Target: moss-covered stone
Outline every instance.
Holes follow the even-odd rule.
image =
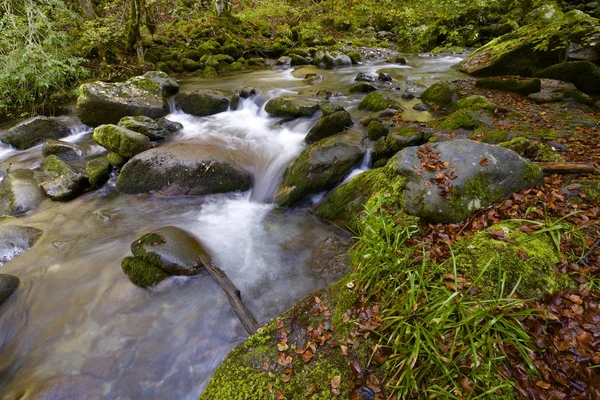
[[[270,114],[278,116],[301,117],[310,117],[319,110],[319,104],[318,102],[308,98],[299,96],[284,96],[269,100],[264,109]]]
[[[517,137],[507,142],[498,144],[502,147],[507,148],[532,161],[539,162],[563,162],[564,160],[551,146],[522,137]]]
[[[497,129],[489,130],[489,129],[482,132],[476,132],[470,137],[484,143],[497,144],[507,142],[515,138],[515,136],[513,133],[503,130]]]
[[[490,116],[484,111],[475,111],[467,109],[461,109],[445,117],[441,120],[435,123],[437,128],[451,131],[461,129],[473,130],[485,126],[490,127],[494,126]]]
[[[362,61],[362,57],[360,53],[358,52],[353,52],[355,51],[346,53],[347,56],[351,59],[352,63],[353,64],[357,64],[361,62]]]
[[[367,127],[366,131],[367,137],[371,140],[377,140],[382,137],[387,136],[389,132],[389,125],[385,125],[380,121],[373,119]]]
[[[137,257],[127,257],[122,260],[121,267],[124,272],[133,283],[141,287],[150,287],[158,284],[169,276],[165,271]]]
[[[430,107],[447,108],[451,108],[458,98],[459,94],[458,87],[454,84],[446,82],[439,82],[430,86],[421,94],[421,101]]]
[[[497,110],[504,110],[503,108],[493,103],[483,96],[477,95],[473,95],[461,98],[454,104],[454,110],[464,109],[476,111],[480,111],[481,110],[489,112],[494,112]]]
[[[69,127],[63,122],[59,120],[42,117],[37,117],[23,122],[9,129],[6,135],[0,139],[1,141],[22,150],[30,148],[41,143],[47,139],[59,139],[67,136],[71,134]]]
[[[89,184],[89,182],[86,176],[76,171],[69,165],[59,158],[53,155],[44,158],[39,167],[42,177],[41,186],[47,196],[54,200],[62,201],[71,200],[83,192]]]
[[[494,225],[487,230],[476,233],[471,239],[457,243],[455,247],[455,260],[457,267],[465,271],[468,276],[474,279],[483,273],[482,281],[479,287],[489,291],[495,290],[499,272],[505,274],[506,292],[510,291],[518,284],[517,292],[524,298],[535,298],[547,293],[553,293],[572,285],[569,278],[565,275],[557,273],[553,268],[560,260],[551,239],[543,234],[527,234],[518,229],[518,224],[505,223],[500,225]],[[498,236],[506,239],[499,241]],[[499,232],[495,236],[489,233]]]
[[[513,77],[490,77],[488,78],[482,78],[476,81],[476,87],[488,89],[494,89],[509,92],[520,94],[526,96],[533,93],[539,92],[541,89],[541,80],[538,78],[531,78],[529,79]]]
[[[181,93],[176,96],[175,101],[179,108],[186,113],[196,116],[207,116],[227,111],[230,105],[230,101],[228,96],[221,92],[209,90],[202,90],[189,93]]]
[[[127,159],[114,152],[109,152],[106,157],[111,166],[119,168],[123,166],[127,161]]]
[[[116,125],[102,125],[94,129],[93,137],[96,142],[111,152],[116,153],[123,157],[128,159],[146,150],[150,149],[150,139],[146,136],[141,134]]]
[[[377,140],[372,152],[372,157],[374,164],[383,159],[387,160],[399,151],[407,147],[420,145],[426,142],[427,138],[415,128],[407,127],[393,130],[386,137],[382,137]],[[381,166],[383,165],[379,164],[377,165]]]
[[[354,85],[349,89],[350,93],[368,93],[378,90],[374,86],[364,81],[360,81],[360,82]]]
[[[308,143],[312,143],[342,131],[350,127],[354,124],[349,113],[344,110],[322,117],[310,130],[304,140]]]
[[[86,171],[91,187],[98,187],[104,184],[109,178],[111,169],[111,165],[106,157],[100,157],[90,161],[86,165]]]
[[[375,112],[384,110],[390,108],[398,110],[402,108],[400,104],[396,101],[392,99],[384,97],[383,95],[377,92],[372,92],[366,96],[359,104],[358,108],[361,110],[365,110]]]
[[[541,78],[555,79],[563,81],[567,81],[573,83],[580,90],[584,92],[595,93],[600,93],[600,68],[596,65],[588,61],[573,61],[571,62],[566,62],[554,65],[540,71],[535,75]]]
[[[181,63],[184,69],[188,72],[193,72],[201,68],[201,64],[196,61],[186,58],[181,59]]]

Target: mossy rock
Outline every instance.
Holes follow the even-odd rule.
[[[298,96],[284,96],[269,100],[264,109],[270,114],[278,116],[299,117],[310,117],[320,109],[319,102],[306,97]]]
[[[349,52],[345,54],[351,59],[353,65],[354,64],[359,64],[362,60],[362,55],[358,52]]]
[[[466,109],[460,109],[438,121],[434,125],[439,129],[453,131],[461,129],[472,130],[483,127],[494,128],[495,126],[491,117],[488,113],[482,110],[476,111],[465,108]]]
[[[457,100],[459,96],[459,91],[458,86],[452,83],[444,82],[439,82],[430,86],[422,93],[421,98],[423,103],[430,107],[447,108],[451,108]]]
[[[528,139],[524,137],[517,137],[507,142],[498,144],[502,147],[509,149],[530,160],[536,162],[564,162],[564,159],[549,145]]]
[[[35,117],[35,118],[25,121],[9,129],[7,133],[0,141],[22,150],[30,148],[45,141],[47,139],[60,139],[72,134],[68,125],[61,121],[45,117]]]
[[[44,192],[49,197],[53,200],[62,201],[70,200],[78,196],[86,189],[89,184],[88,178],[84,175],[76,171],[69,165],[59,158],[53,155],[44,158],[39,167],[42,178],[41,186]]]
[[[108,157],[100,157],[90,161],[86,165],[86,171],[91,187],[99,187],[108,181],[112,167],[107,158]]]
[[[47,139],[44,143],[42,150],[42,155],[45,157],[52,155],[55,155],[63,160],[74,160],[82,158],[86,154],[83,148],[75,144],[54,139]]]
[[[188,58],[182,58],[181,63],[186,72],[193,72],[201,68],[201,64],[196,61],[192,60]]]
[[[393,130],[385,137],[380,137],[377,141],[373,149],[372,156],[374,163],[376,163],[381,160],[387,160],[399,151],[407,147],[420,145],[425,143],[427,138],[420,132],[417,129],[409,127],[404,127],[402,128]]]
[[[350,93],[369,93],[377,90],[377,88],[370,84],[364,81],[360,81],[360,82],[354,85],[349,89]]]
[[[161,118],[155,120],[144,116],[137,116],[135,117],[124,117],[119,121],[118,126],[119,126],[146,136],[151,140],[155,141],[164,140],[173,137],[178,132],[183,129],[183,125],[180,123]]]
[[[476,139],[481,142],[491,144],[498,144],[510,141],[516,137],[514,134],[508,131],[497,129],[491,130],[484,130],[482,137],[479,132],[475,132],[470,138]]]
[[[553,267],[561,260],[550,237],[540,233],[528,234],[519,230],[519,224],[507,223],[493,226],[484,231],[477,232],[472,238],[457,243],[454,249],[456,266],[474,280],[483,273],[482,280],[478,286],[491,293],[498,289],[497,285],[499,273],[504,274],[505,280],[505,291],[509,292],[517,286],[516,292],[523,298],[538,298],[547,293],[551,294],[563,289],[575,286],[567,275],[559,274]],[[499,241],[498,236],[504,239]]]
[[[289,56],[291,59],[291,65],[293,66],[297,66],[308,65],[311,63],[305,57],[295,54],[290,54]]]
[[[374,112],[381,111],[390,108],[398,110],[402,109],[401,105],[396,101],[392,99],[384,97],[383,95],[377,92],[370,93],[360,102],[358,107],[360,110],[364,110]]]
[[[109,152],[106,157],[111,166],[118,168],[122,167],[127,161],[127,159],[114,152]]]
[[[131,130],[115,125],[102,125],[94,129],[93,137],[96,142],[97,143],[111,152],[116,153],[123,157],[128,159],[146,150],[150,149],[150,139],[146,136]]]
[[[319,109],[321,110],[323,117],[325,117],[341,111],[345,111],[344,107],[338,104],[329,102],[324,102],[319,104]]]
[[[570,62],[566,62],[554,65],[540,71],[535,75],[538,77],[571,82],[580,90],[584,92],[595,93],[600,93],[600,68],[596,65],[588,61],[574,61]]]
[[[456,110],[467,109],[465,110],[479,111],[481,110],[489,112],[506,111],[504,108],[489,101],[486,97],[479,95],[473,95],[464,97],[457,100],[454,105],[453,109]]]
[[[343,110],[342,111],[338,111],[326,116],[324,115],[310,130],[305,138],[306,143],[313,143],[327,137],[343,131],[354,125],[350,115],[347,111]]]
[[[137,257],[127,257],[122,260],[121,266],[123,271],[133,283],[141,287],[150,287],[154,286],[170,276],[164,270]]]
[[[39,203],[45,198],[44,193],[39,184],[38,180],[35,175],[34,171],[26,169],[16,169],[6,174],[0,182],[0,215],[20,215],[36,208]]]
[[[476,87],[488,89],[494,89],[509,92],[520,94],[526,96],[533,93],[539,92],[541,89],[541,80],[538,78],[523,79],[525,78],[501,77],[490,77],[488,78],[482,78],[476,81]]]
[[[364,135],[359,132],[351,130],[328,137],[317,142],[304,150],[285,171],[282,182],[277,191],[275,199],[276,203],[281,206],[291,206],[303,199],[307,195],[330,189],[342,181],[344,177],[362,158],[365,152],[363,145]]]
[[[385,124],[378,120],[374,120],[367,126],[366,133],[368,138],[375,141],[382,137],[387,136],[390,130],[389,128],[389,124]]]
[[[230,101],[228,96],[221,92],[209,90],[202,90],[188,93],[180,93],[176,96],[175,101],[178,107],[185,113],[196,116],[207,116],[227,111],[230,105]]]
[[[348,55],[338,52],[329,52],[320,50],[315,53],[313,60],[313,64],[318,67],[324,69],[332,69],[332,68],[348,66],[352,65],[352,61]]]

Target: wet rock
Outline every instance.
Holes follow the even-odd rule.
[[[183,129],[183,125],[177,122],[171,121],[164,118],[154,119],[144,116],[128,117],[123,118],[119,121],[118,126],[122,127],[141,134],[148,137],[151,141],[158,141],[168,139],[176,135],[179,131]]]
[[[36,242],[42,234],[42,231],[32,227],[11,225],[0,226],[0,266],[9,261],[19,254],[30,249]]]
[[[53,200],[64,201],[70,200],[78,196],[86,189],[89,184],[88,178],[84,175],[76,171],[62,160],[55,156],[51,155],[43,160],[39,168],[41,172],[42,179],[41,186],[46,195]]]
[[[553,91],[543,90],[536,93],[529,94],[528,98],[538,104],[543,104],[561,101],[564,99],[564,95],[558,91]]]
[[[203,260],[209,259],[209,255],[197,239],[187,232],[179,228],[172,226],[166,226],[158,229],[150,233],[144,235],[132,243],[131,250],[134,256],[165,271],[169,274],[174,275],[182,275],[189,276],[196,275],[204,269]]]
[[[86,172],[88,176],[89,182],[92,187],[99,187],[108,181],[112,167],[110,163],[106,157],[100,157],[90,161],[86,165]]]
[[[496,129],[489,131],[483,132],[483,136],[474,137],[479,141],[484,143],[493,144],[497,144],[501,143],[508,142],[516,137],[516,135],[508,131]]]
[[[41,143],[47,139],[59,139],[70,135],[71,132],[67,124],[59,120],[43,117],[37,117],[23,122],[9,129],[6,135],[1,140],[6,143],[19,149],[27,149]]]
[[[364,154],[363,142],[364,138],[362,133],[355,131],[348,131],[325,138],[315,143],[303,151],[286,170],[275,198],[276,203],[281,206],[290,206],[298,202],[307,195],[331,188],[343,180],[344,176],[361,160]]]
[[[383,159],[388,159],[401,150],[407,147],[422,145],[429,137],[420,132],[416,128],[410,127],[404,127],[399,129],[396,129],[385,136],[378,139],[373,149],[372,156],[373,162]]]
[[[145,75],[132,78],[125,82],[117,83],[94,82],[83,84],[80,88],[80,95],[77,102],[78,116],[84,124],[94,127],[104,124],[117,124],[122,117],[143,115],[152,118],[158,118],[168,114],[168,107],[163,99],[179,91],[177,84],[163,72],[151,71]]]
[[[511,150],[523,157],[535,162],[563,162],[564,160],[554,149],[552,146],[522,137],[517,137],[507,142],[499,144],[500,146]]]
[[[491,77],[489,78],[483,78],[476,81],[476,87],[488,89],[494,89],[509,92],[520,94],[526,96],[532,93],[540,92],[541,88],[541,80],[538,78],[534,78],[526,79],[514,77]]]
[[[291,67],[292,63],[292,58],[288,56],[282,56],[276,61],[276,65],[277,67],[287,69]]]
[[[595,93],[600,93],[600,67],[588,61],[575,61],[571,62],[566,62],[554,65],[540,71],[535,75],[541,78],[545,78],[571,82],[580,90],[584,92]]]
[[[361,110],[365,110],[375,112],[384,110],[388,108],[392,108],[397,110],[402,109],[401,105],[397,101],[390,98],[384,96],[377,92],[372,92],[366,96],[359,104],[358,108]]]
[[[371,82],[375,81],[375,77],[374,77],[363,72],[360,72],[356,75],[355,80],[355,81],[362,82]]]
[[[413,109],[414,110],[422,112],[424,111],[428,111],[429,108],[424,104],[422,103],[418,103],[420,104],[417,104],[412,107]]]
[[[412,93],[403,93],[400,97],[406,100],[411,100],[415,98],[416,96]]]
[[[0,274],[0,306],[15,292],[19,285],[20,281],[18,277],[10,275],[4,274]]]
[[[94,129],[93,138],[97,143],[108,150],[128,159],[150,148],[150,140],[147,136],[125,128],[115,125],[102,125]]]
[[[344,54],[339,52],[327,52],[321,50],[316,53],[313,59],[313,64],[319,68],[328,69],[338,67],[349,66],[353,64],[351,58]]]
[[[429,145],[405,148],[394,156],[387,164],[394,167],[398,173],[408,178],[404,197],[407,213],[421,217],[429,221],[446,223],[458,222],[471,215],[480,208],[540,182],[543,176],[540,168],[511,151],[498,146],[475,142],[467,139],[451,141]],[[432,164],[448,162],[447,166],[441,164],[433,171],[422,168],[422,161]]]
[[[63,160],[74,160],[79,159],[85,156],[85,151],[78,145],[58,140],[52,139],[47,139],[44,143],[42,150],[42,155],[45,157],[52,155],[56,156]]]
[[[20,215],[36,208],[39,203],[45,198],[44,193],[39,184],[38,180],[33,171],[25,169],[18,169],[8,173],[0,183],[0,215]]]
[[[210,90],[202,90],[189,93],[180,93],[175,97],[175,101],[178,107],[184,112],[188,114],[201,117],[215,114],[227,111],[230,105],[230,100],[224,93]]]
[[[382,82],[392,82],[392,77],[389,73],[381,72],[378,75],[378,80]]]
[[[119,168],[123,166],[128,160],[118,154],[113,152],[109,152],[106,157],[111,166]]]
[[[322,113],[322,116],[325,117],[341,111],[345,111],[344,107],[338,104],[329,102],[324,102],[319,104],[319,107]]]
[[[147,193],[154,193],[166,196],[177,196],[184,195],[197,196],[209,194],[243,190],[247,190],[250,186],[250,175],[233,160],[225,150],[204,145],[192,145],[185,143],[174,143],[165,146],[149,150],[139,154],[130,160],[122,169],[117,179],[117,189],[122,192],[130,194]]]
[[[458,98],[459,94],[459,89],[457,85],[447,82],[439,82],[432,85],[423,92],[421,96],[421,99],[428,107],[451,108]]]
[[[319,102],[318,102],[307,97],[297,96],[284,96],[269,100],[264,109],[270,114],[278,116],[299,117],[309,117],[319,110]]]
[[[390,123],[384,123],[379,120],[372,120],[367,127],[366,132],[367,137],[371,140],[377,140],[382,137],[386,136],[389,132]]]
[[[351,92],[349,93],[369,93],[377,90],[377,88],[366,82],[362,81],[350,87],[349,91]]]
[[[350,271],[350,262],[348,252],[351,246],[351,242],[337,237],[328,237],[320,243],[318,247],[313,252],[308,262],[308,266],[317,273],[320,277],[324,278],[328,285],[335,283],[339,279]]]
[[[305,139],[306,143],[312,143],[332,135],[343,131],[350,127],[354,124],[349,113],[344,110],[342,110],[323,117],[310,129]]]
[[[291,59],[291,65],[294,66],[309,65],[310,63],[310,58],[297,54],[290,54],[289,56]]]
[[[310,73],[305,75],[304,80],[307,84],[311,85],[315,85],[314,84],[322,81],[323,80],[323,76],[319,74],[314,73]]]

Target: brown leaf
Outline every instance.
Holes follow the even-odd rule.
[[[335,389],[339,388],[339,387],[341,383],[341,376],[338,375],[333,377],[330,382],[331,388]]]
[[[280,352],[282,352],[288,349],[290,347],[286,344],[288,343],[280,343],[276,345],[278,346],[277,347]]]
[[[488,159],[484,157],[484,158],[481,159],[479,163],[482,166],[487,166],[488,164]]]
[[[307,350],[302,354],[302,358],[305,363],[309,362],[314,356],[313,352],[311,350]]]
[[[348,347],[344,345],[340,345],[341,353],[343,356],[347,356],[348,354]]]
[[[284,323],[283,320],[277,320],[276,323],[276,328],[279,329],[283,328],[284,327]]]
[[[551,388],[551,385],[549,383],[542,381],[537,381],[535,385],[541,388],[546,389],[546,390]]]
[[[284,383],[288,383],[291,379],[292,378],[288,375],[284,375],[283,380]]]

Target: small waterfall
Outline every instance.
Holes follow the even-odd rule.
[[[176,96],[172,96],[167,99],[167,104],[169,109],[169,113],[171,113],[172,114],[177,112],[178,111],[176,106],[175,97]]]
[[[73,143],[79,142],[83,139],[85,135],[91,133],[94,129],[84,124],[77,117],[67,116],[64,117],[57,117],[57,119],[66,124],[67,124],[71,132],[70,136],[60,139],[63,141]]]
[[[7,144],[0,142],[0,161],[2,161],[6,159],[17,152],[17,150],[11,146]]]
[[[358,175],[370,169],[371,168],[372,158],[372,150],[371,148],[367,148],[367,149],[360,166],[352,171],[348,175],[344,180],[342,183],[343,184],[348,182],[353,178]]]

